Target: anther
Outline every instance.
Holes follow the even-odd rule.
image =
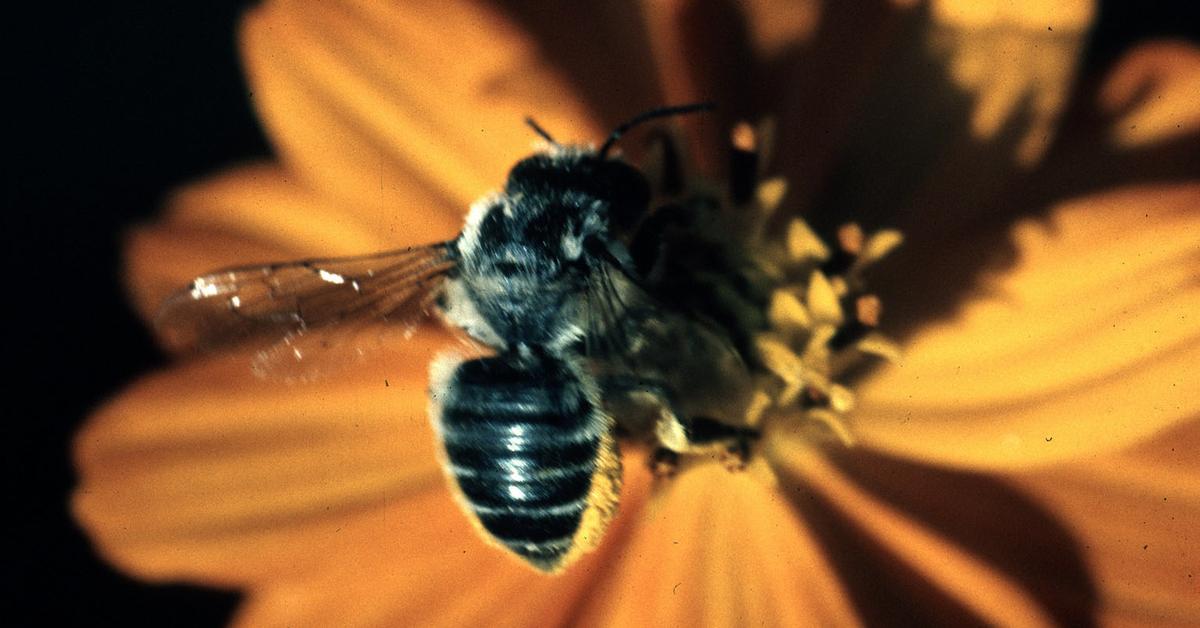
[[[863,325],[869,327],[877,327],[879,323],[882,312],[882,301],[875,295],[871,294],[867,294],[856,298],[855,305],[856,320]]]
[[[730,175],[730,195],[736,205],[743,205],[752,199],[756,188],[759,163],[758,141],[754,128],[749,124],[743,121],[736,124],[731,132]]]
[[[856,257],[862,252],[865,239],[864,234],[860,226],[855,223],[847,223],[839,228],[837,232],[837,237],[841,250]]]

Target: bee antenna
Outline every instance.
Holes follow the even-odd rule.
[[[636,126],[653,119],[702,111],[710,111],[715,109],[716,105],[712,102],[702,102],[682,105],[661,107],[644,112],[620,125],[612,132],[598,151],[598,155],[603,159],[612,147],[620,138],[623,134]]]
[[[547,131],[540,126],[532,117],[526,117],[525,122],[536,134],[552,144],[558,144]]]

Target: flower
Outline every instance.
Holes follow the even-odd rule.
[[[752,2],[742,11],[689,2],[592,7],[587,15],[470,3],[266,3],[247,15],[241,40],[255,99],[280,161],[243,166],[178,192],[161,221],[131,234],[127,275],[135,302],[148,320],[165,295],[206,269],[250,261],[359,253],[450,237],[471,199],[496,185],[530,142],[520,118],[531,113],[558,137],[597,138],[632,111],[718,94],[723,114],[777,113],[776,170],[792,186],[784,207],[824,231],[849,220],[903,230],[907,244],[871,279],[887,308],[883,327],[901,339],[903,357],[855,382],[856,406],[846,419],[855,446],[809,437],[808,430],[769,429],[756,453],[773,468],[775,481],[701,462],[654,484],[641,450],[627,448],[621,511],[599,548],[558,577],[540,576],[482,541],[456,507],[441,477],[425,412],[426,366],[445,338],[427,330],[395,350],[314,385],[289,387],[248,378],[246,355],[214,355],[180,363],[141,379],[96,411],[75,444],[81,479],[72,507],[104,556],[136,577],[238,587],[248,595],[235,620],[241,624],[776,624],[1195,624],[1200,622],[1196,544],[1200,385],[1199,185],[1194,170],[1200,115],[1194,99],[1200,52],[1185,43],[1147,43],[1118,62],[1099,86],[1069,100],[1077,56],[1094,10],[1090,3],[943,2],[928,5]],[[712,130],[726,121],[686,122],[701,160],[722,154]]]

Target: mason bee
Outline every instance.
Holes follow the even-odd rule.
[[[557,572],[597,544],[616,511],[622,476],[617,434],[651,441],[667,452],[687,452],[703,443],[734,442],[754,435],[736,424],[751,390],[749,372],[728,333],[700,316],[662,304],[644,273],[655,260],[634,258],[630,245],[651,212],[651,187],[642,171],[608,154],[624,132],[648,120],[709,109],[707,104],[652,109],[617,127],[599,149],[560,145],[530,119],[528,123],[549,145],[513,166],[502,189],[478,199],[469,210],[462,231],[454,240],[358,257],[308,260],[224,270],[202,276],[166,300],[155,323],[164,346],[179,353],[210,349],[249,340],[274,342],[258,354],[256,368],[304,360],[313,347],[341,331],[369,322],[404,327],[430,316],[464,332],[491,352],[473,360],[445,354],[431,365],[430,419],[442,447],[444,469],[464,511],[485,537],[542,571]],[[642,250],[652,259],[656,247],[638,246]]]

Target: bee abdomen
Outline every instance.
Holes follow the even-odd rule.
[[[524,361],[507,354],[461,363],[447,383],[439,419],[449,469],[472,513],[489,535],[540,569],[553,570],[571,549],[588,503],[601,445],[609,425],[586,393],[578,375],[557,358],[543,357],[535,361]]]

